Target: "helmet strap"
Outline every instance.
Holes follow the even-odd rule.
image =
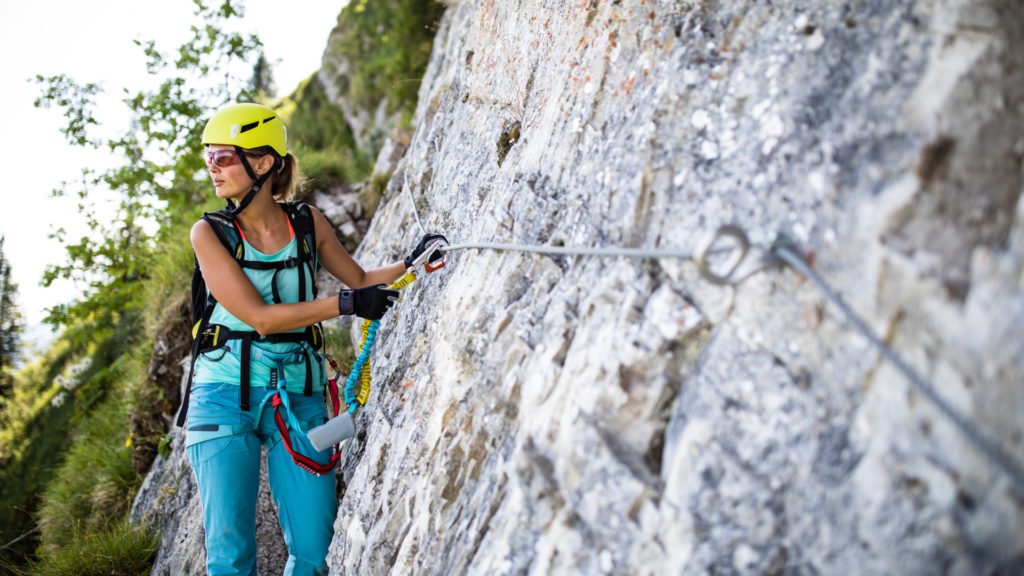
[[[250,204],[272,173],[272,170],[261,176],[258,176],[248,161],[241,147],[234,146],[236,153],[241,163],[247,174],[255,183],[240,203],[235,206],[231,207],[229,202],[229,206],[235,218]]]

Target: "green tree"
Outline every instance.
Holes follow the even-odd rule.
[[[252,74],[249,84],[248,91],[256,95],[258,100],[265,101],[271,98],[276,89],[270,62],[266,59],[264,54],[261,49],[253,67]]]
[[[65,75],[35,78],[42,88],[36,107],[59,107],[67,120],[62,132],[71,144],[108,151],[111,157],[126,159],[122,165],[102,172],[83,168],[81,181],[65,184],[53,194],[77,199],[79,209],[93,234],[75,239],[59,228],[52,234],[66,249],[67,259],[63,264],[47,267],[42,284],[47,287],[59,279],[68,279],[83,287],[83,299],[50,308],[45,322],[79,331],[85,339],[118,325],[124,315],[141,306],[141,280],[147,277],[156,244],[168,234],[179,232],[181,224],[194,220],[203,201],[205,191],[196,176],[204,167],[199,154],[199,136],[209,111],[229,102],[253,99],[261,85],[245,78],[262,56],[260,41],[254,36],[231,31],[235,20],[245,14],[238,0],[222,0],[216,6],[194,0],[197,25],[191,26],[192,37],[175,51],[163,53],[151,42],[135,42],[145,53],[148,73],[162,79],[156,88],[125,95],[124,101],[133,120],[127,133],[107,139],[96,134],[101,122],[94,112],[98,85],[81,83]],[[99,214],[93,200],[98,193],[113,193],[119,202],[114,219]],[[264,59],[261,81],[269,81],[269,70]]]
[[[18,358],[23,326],[21,315],[16,305],[17,287],[11,278],[11,268],[4,251],[5,236],[0,236],[0,398],[6,398],[10,396],[13,388],[12,383],[11,369]]]
[[[146,302],[146,291],[168,269],[167,256],[184,243],[187,252],[188,227],[202,210],[207,185],[197,179],[205,168],[200,156],[199,138],[207,113],[228,102],[253,99],[247,84],[261,44],[255,37],[232,31],[243,12],[239,0],[194,0],[196,24],[184,45],[166,52],[151,42],[135,42],[144,53],[154,86],[137,92],[124,92],[122,100],[132,119],[130,128],[120,133],[103,132],[102,108],[96,105],[100,87],[62,75],[36,78],[41,90],[35,106],[56,108],[65,118],[63,134],[71,145],[97,149],[120,162],[113,168],[84,168],[79,179],[62,185],[55,193],[77,203],[90,235],[78,239],[62,229],[52,232],[66,250],[66,261],[45,270],[43,286],[66,278],[82,289],[79,300],[50,308],[47,322],[63,330],[56,345],[39,361],[18,373],[11,398],[0,398],[0,416],[16,415],[0,425],[0,545],[26,535],[0,553],[0,574],[12,563],[28,563],[40,542],[49,550],[75,550],[103,542],[112,522],[123,518],[140,479],[131,466],[131,451],[125,440],[130,410],[160,410],[156,402],[139,402],[136,396],[145,382],[145,358],[148,354],[143,311],[161,307],[162,302]],[[84,367],[72,389],[57,381],[71,362]],[[84,570],[93,567],[85,554],[62,555],[68,565]],[[106,214],[96,206],[98,195],[116,199],[116,213]],[[51,564],[42,563],[30,573],[52,573]],[[93,552],[116,564],[106,547]],[[189,289],[186,281],[174,283],[179,294]],[[150,545],[145,541],[132,549],[145,552]],[[114,531],[114,542],[125,540]]]

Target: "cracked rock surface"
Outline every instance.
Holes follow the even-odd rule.
[[[814,287],[790,269],[763,269],[735,287],[709,284],[690,261],[574,257],[467,250],[449,253],[446,269],[418,280],[383,321],[373,361],[375,388],[358,419],[360,435],[345,446],[344,493],[330,559],[332,574],[434,573],[505,574],[992,574],[1020,569],[1024,543],[1022,499],[1007,476],[987,459],[842,317]],[[420,93],[415,133],[356,257],[367,267],[390,261],[419,237],[412,204],[429,230],[444,232],[453,243],[479,241],[691,250],[721,223],[737,223],[757,245],[785,232],[873,329],[968,419],[987,430],[1018,460],[1024,460],[1024,206],[1024,6],[1015,0],[709,1],[449,2]]]

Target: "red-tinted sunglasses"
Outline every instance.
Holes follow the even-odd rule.
[[[221,168],[229,167],[239,163],[239,157],[235,150],[222,149],[220,150],[203,150],[202,155],[208,167],[215,165]],[[251,157],[258,157],[263,155],[243,152],[244,155]]]

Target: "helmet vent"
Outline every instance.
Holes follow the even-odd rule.
[[[241,126],[241,133],[244,133],[248,131],[256,128],[259,126],[260,122],[256,121],[258,122],[254,122],[246,124]]]

